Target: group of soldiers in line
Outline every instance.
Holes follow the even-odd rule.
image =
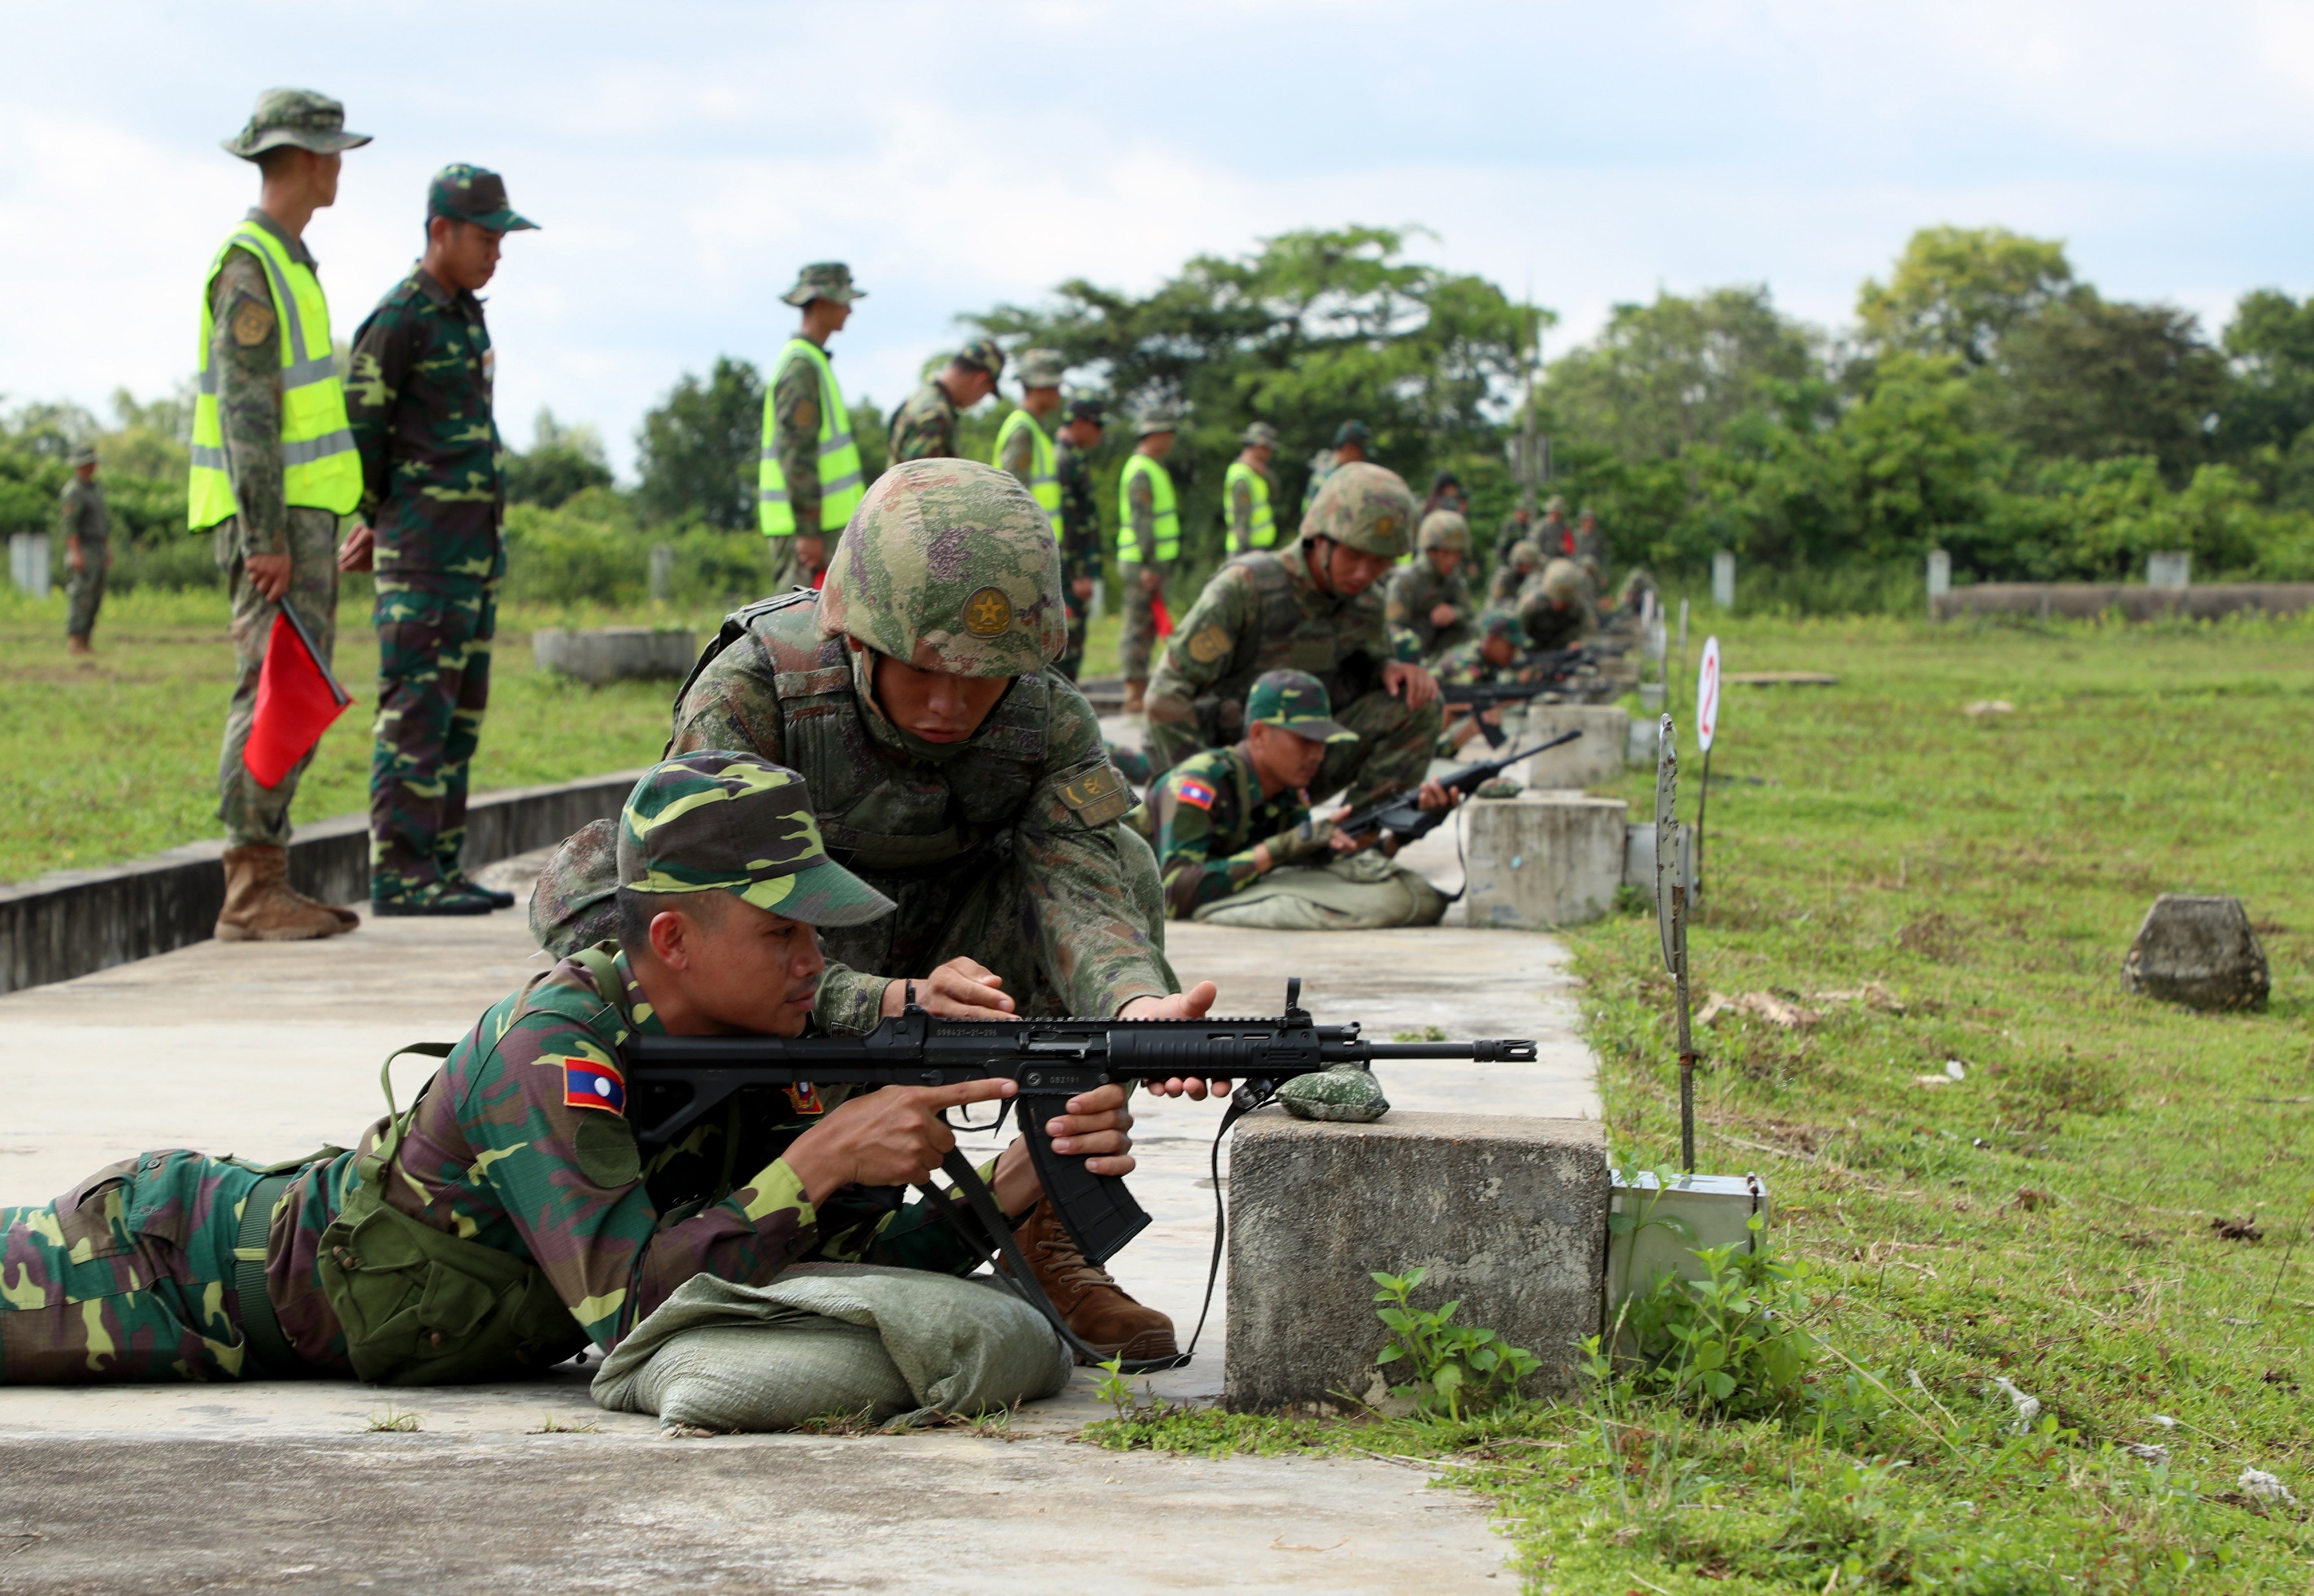
[[[1010,1082],[867,1090],[799,1083],[645,1155],[627,1119],[620,1048],[635,1035],[862,1033],[913,1001],[940,1017],[999,1021],[1049,1013],[1198,1018],[1217,991],[1178,975],[1165,950],[1170,918],[1279,925],[1427,923],[1444,900],[1388,857],[1392,839],[1340,823],[1385,798],[1438,811],[1456,797],[1425,776],[1444,727],[1434,671],[1393,649],[1382,586],[1415,541],[1418,499],[1348,429],[1286,539],[1261,472],[1276,440],[1251,431],[1227,487],[1240,552],[1206,585],[1144,683],[1152,788],[1139,802],[1062,662],[1082,653],[1085,571],[1068,520],[1103,416],[1083,400],[1061,410],[1057,366],[1022,357],[1029,392],[988,464],[953,457],[955,412],[994,386],[1004,359],[993,342],[969,344],[893,418],[894,463],[868,485],[824,346],[858,294],[840,267],[809,267],[789,299],[804,316],[768,393],[761,482],[765,532],[787,566],[772,595],[729,616],[676,695],[667,745],[621,813],[569,838],[540,875],[530,928],[558,964],[482,1015],[408,1110],[388,1113],[354,1142],[269,1167],[177,1149],[121,1160],[48,1204],[0,1212],[0,1382],[354,1375],[396,1384],[508,1376],[617,1342],[693,1274],[757,1284],[814,1259],[969,1271],[932,1196],[901,1204],[955,1146],[944,1112],[1010,1093]],[[220,780],[237,848],[272,846],[275,892],[296,772],[263,789],[243,769],[240,741],[272,620],[293,604],[326,657],[339,569],[377,569],[383,662],[374,859],[426,893],[459,894],[447,764],[471,755],[502,560],[487,339],[473,295],[518,217],[493,174],[454,165],[429,190],[428,253],[357,336],[351,380],[340,388],[304,221],[334,197],[340,152],[358,145],[336,101],[305,91],[269,91],[232,151],[264,167],[264,201],[221,247],[204,291],[192,516],[216,530],[243,666]],[[1173,1354],[1171,1319],[1130,1296],[1058,1221],[1019,1142],[984,1169],[1038,1281],[1084,1344],[1130,1361]],[[1178,513],[1161,463],[1179,418],[1146,415],[1120,492],[1126,570],[1156,574],[1178,553]],[[1100,1175],[1130,1173],[1132,1114],[1120,1087],[1073,1098],[1047,1132]],[[228,853],[228,914],[248,937],[309,936],[297,896],[252,898]],[[1517,617],[1485,612],[1467,644],[1495,663]],[[1154,1094],[1201,1098],[1228,1084],[1183,1078]],[[1312,1077],[1322,1102],[1365,1089]]]

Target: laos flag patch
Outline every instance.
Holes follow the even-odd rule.
[[[564,1071],[566,1106],[623,1114],[626,1089],[622,1073],[613,1065],[587,1059],[566,1057],[559,1061]]]
[[[1177,784],[1176,794],[1179,802],[1203,809],[1210,809],[1216,797],[1214,787],[1194,778],[1184,778]]]

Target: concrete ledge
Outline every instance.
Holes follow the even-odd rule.
[[[1344,1406],[1338,1394],[1378,1403],[1389,1384],[1373,1360],[1388,1337],[1375,1313],[1371,1271],[1427,1270],[1414,1301],[1424,1308],[1459,1299],[1458,1323],[1489,1328],[1542,1361],[1533,1389],[1562,1391],[1576,1383],[1581,1338],[1597,1332],[1609,1190],[1603,1128],[1598,1121],[1395,1111],[1373,1125],[1297,1121],[1275,1107],[1249,1116],[1238,1128],[1232,1153],[1225,1404],[1234,1409]]]
[[[533,634],[534,660],[540,669],[556,672],[596,685],[616,680],[661,678],[681,679],[687,675],[699,653],[693,635],[686,630],[634,627],[615,627],[579,630],[543,628]]]
[[[1532,789],[1582,789],[1619,780],[1627,770],[1630,718],[1626,711],[1613,705],[1530,704],[1522,727],[1515,728],[1519,746],[1540,742],[1574,729],[1585,734],[1575,742],[1531,757],[1511,772]]]
[[[2093,618],[2114,610],[2133,622],[2176,615],[2196,619],[2211,619],[2242,612],[2294,613],[2314,606],[2314,583],[2198,584],[2188,587],[2158,587],[2138,584],[2051,583],[2047,584],[1983,584],[1952,589],[1930,600],[1930,616],[1939,620],[1972,613],[2025,613],[2042,617]]]
[[[1465,921],[1470,927],[1532,930],[1594,921],[1609,913],[1626,877],[1628,807],[1622,800],[1591,798],[1579,792],[1527,791],[1512,799],[1478,799],[1469,807],[1467,822]]]
[[[119,866],[55,873],[0,888],[0,993],[60,981],[208,939],[223,902],[222,841],[190,844]],[[464,860],[472,868],[555,842],[595,819],[615,815],[640,772],[631,770],[558,784],[481,794],[470,801]],[[295,887],[325,902],[347,903],[368,896],[368,816],[358,814],[334,817],[299,828],[289,847],[289,876]]]

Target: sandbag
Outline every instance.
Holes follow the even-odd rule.
[[[606,1409],[657,1414],[664,1423],[720,1432],[778,1431],[830,1415],[858,1415],[896,1427],[943,1413],[975,1415],[1055,1393],[1069,1380],[1073,1361],[1043,1318],[1000,1283],[874,1265],[817,1264],[795,1266],[764,1286],[743,1285],[701,1274],[681,1286],[609,1354],[592,1384],[594,1400]]]
[[[1284,867],[1260,877],[1239,893],[1197,909],[1194,918],[1202,922],[1276,930],[1335,930],[1432,925],[1442,918],[1449,900],[1422,876],[1373,850],[1319,867]]]

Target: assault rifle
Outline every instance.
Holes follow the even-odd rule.
[[[1428,811],[1419,808],[1415,792],[1405,792],[1353,814],[1335,828],[1355,837],[1378,829],[1394,834],[1401,845],[1415,841],[1444,822],[1453,813],[1451,807]],[[1537,745],[1490,761],[1464,765],[1438,779],[1442,787],[1467,797],[1519,760],[1573,741],[1583,735],[1579,727]]]
[[[1013,1107],[1047,1199],[1091,1262],[1105,1262],[1151,1221],[1120,1178],[1090,1172],[1085,1156],[1057,1154],[1044,1129],[1072,1097],[1110,1083],[1193,1078],[1241,1081],[1215,1135],[1215,1164],[1220,1139],[1241,1115],[1269,1101],[1285,1081],[1344,1063],[1369,1065],[1375,1060],[1460,1060],[1532,1063],[1538,1054],[1532,1039],[1377,1044],[1362,1039],[1358,1024],[1320,1026],[1301,1007],[1299,978],[1289,980],[1283,1017],[1187,1019],[1035,1018],[1012,1021],[958,1020],[934,1017],[914,1001],[863,1035],[840,1037],[643,1036],[624,1044],[628,1120],[644,1150],[666,1145],[733,1098],[792,1085],[937,1086],[985,1079],[1011,1079],[1020,1089],[990,1125],[952,1128],[993,1131]],[[979,1256],[1002,1258],[1014,1289],[1040,1310],[1074,1351],[1098,1362],[1044,1295],[1013,1244],[1012,1229],[969,1161],[952,1149],[941,1166],[954,1186],[924,1195]],[[1172,1367],[1189,1360],[1184,1355],[1124,1366],[1128,1371]],[[975,1235],[958,1213],[958,1193],[985,1236]]]
[[[1471,710],[1477,728],[1490,747],[1500,749],[1506,736],[1500,727],[1484,719],[1486,712],[1505,703],[1524,702],[1558,689],[1561,683],[1556,679],[1534,681],[1481,683],[1444,684],[1441,688],[1442,701],[1450,706],[1466,706]]]

